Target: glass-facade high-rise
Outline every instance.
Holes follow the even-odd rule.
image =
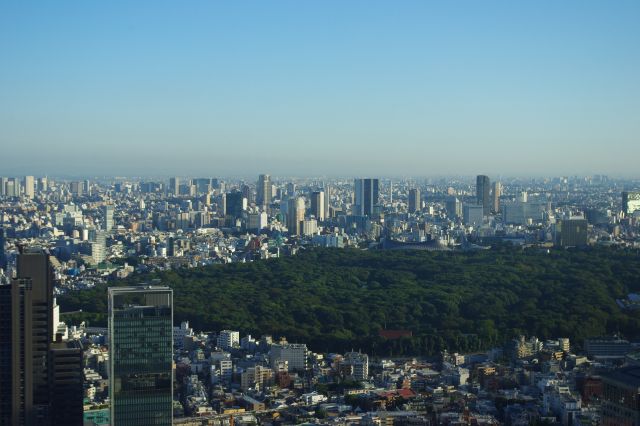
[[[173,382],[172,365],[173,335],[172,291],[169,287],[151,286],[109,288],[109,317],[110,381],[111,423],[123,426],[140,425],[172,425],[172,400]]]
[[[379,179],[364,178],[366,179],[355,179],[354,184],[354,196],[355,194],[354,211],[355,215],[372,217],[375,213],[375,209],[378,205],[379,199]]]
[[[489,177],[484,175],[478,175],[476,179],[476,200],[477,204],[483,206],[483,213],[486,217],[490,214],[492,207],[492,201],[490,197],[491,190]]]
[[[257,197],[256,201],[259,206],[266,207],[271,203],[271,199],[272,185],[270,175],[262,174],[259,177],[257,185]]]

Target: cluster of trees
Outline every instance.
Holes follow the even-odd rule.
[[[524,250],[502,247],[491,250],[467,252],[379,251],[316,249],[305,251],[296,256],[244,264],[231,264],[142,275],[108,285],[130,285],[157,279],[174,289],[174,316],[176,321],[189,320],[194,328],[203,330],[238,329],[245,333],[285,336],[291,341],[305,342],[317,351],[344,351],[353,348],[379,355],[433,354],[443,349],[469,351],[488,348],[520,334],[535,335],[541,338],[568,337],[578,344],[588,337],[617,333],[634,338],[640,329],[640,311],[621,311],[614,300],[640,290],[640,257],[637,251],[607,248],[584,250]],[[59,299],[63,311],[84,310],[74,320],[87,319],[95,325],[105,324],[107,307],[106,285],[92,289],[68,293]],[[413,336],[395,340],[382,339],[378,334],[381,329],[411,330]]]

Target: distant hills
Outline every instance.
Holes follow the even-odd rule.
[[[461,252],[397,251],[366,251],[346,249],[310,249],[296,256],[244,264],[232,264],[141,275],[109,285],[129,285],[158,278],[174,289],[175,321],[189,320],[195,329],[216,331],[227,328],[257,335],[286,336],[290,342],[304,342],[316,351],[343,351],[353,348],[379,355],[433,354],[443,349],[469,351],[490,348],[520,334],[535,335],[540,338],[567,337],[581,345],[583,338],[618,333],[633,339],[640,333],[640,311],[621,310],[615,300],[640,290],[640,256],[637,251],[608,248],[581,250],[521,250],[517,248],[503,247],[484,251]],[[59,298],[63,311],[85,311],[71,316],[72,320],[88,319],[92,325],[105,324],[107,308],[106,285],[71,293]]]

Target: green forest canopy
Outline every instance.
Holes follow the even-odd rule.
[[[640,257],[637,251],[607,248],[583,250],[523,250],[504,247],[486,251],[459,252],[391,251],[364,251],[352,249],[311,249],[293,257],[139,275],[108,285],[127,285],[159,279],[174,289],[174,316],[177,323],[188,319],[194,328],[201,330],[237,329],[245,333],[286,336],[289,341],[304,342],[317,351],[341,351],[358,347],[373,354],[431,354],[443,349],[469,351],[489,348],[520,334],[535,335],[540,338],[567,337],[580,344],[584,338],[619,333],[630,338],[636,337],[640,329],[640,311],[622,311],[614,301],[640,289]],[[104,325],[107,311],[106,284],[91,289],[68,293],[59,299],[63,311],[83,310],[82,319],[89,319],[93,325]],[[414,337],[391,341],[377,337],[381,329],[409,329]]]

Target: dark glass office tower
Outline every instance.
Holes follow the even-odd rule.
[[[12,285],[0,285],[0,426],[11,426],[13,413],[12,406],[12,308],[11,304],[12,298]]]
[[[21,300],[26,304],[24,313],[28,312],[32,322],[24,321],[25,336],[30,335],[30,342],[25,342],[25,352],[32,360],[25,360],[32,365],[27,367],[25,371],[29,372],[26,385],[31,385],[33,394],[33,413],[36,419],[44,419],[49,418],[50,398],[48,360],[50,345],[53,341],[53,270],[50,263],[49,255],[42,248],[27,248],[17,258],[18,278],[26,282],[25,291],[29,294]],[[32,383],[27,382],[32,379]]]
[[[492,207],[490,180],[488,176],[482,175],[478,175],[476,181],[476,200],[477,204],[483,206],[483,215],[487,216],[490,214]]]
[[[0,269],[5,269],[6,267],[5,243],[5,233],[4,229],[0,226]]]
[[[51,267],[48,253],[43,248],[23,248],[17,259],[17,278],[13,279],[11,284],[0,286],[0,371],[0,425],[51,425],[51,398],[49,354],[52,339],[53,303],[53,271]]]
[[[109,320],[110,378],[111,420],[112,424],[121,426],[172,425],[172,396],[173,386],[172,363],[173,335],[172,290],[167,287],[150,286],[109,288]]]
[[[421,209],[421,199],[420,190],[416,188],[412,188],[409,192],[408,201],[408,210],[410,213],[414,213],[419,210]]]
[[[83,425],[83,349],[80,341],[62,341],[61,335],[57,335],[57,341],[51,344],[49,355],[49,367],[51,398],[51,412],[50,419],[52,425],[79,426]]]
[[[363,179],[355,179],[354,186],[355,198],[354,213],[355,215],[372,217],[379,202],[379,179],[374,179],[367,178]]]
[[[236,192],[226,193],[226,198],[225,215],[231,216],[237,218],[242,216],[243,208],[243,194],[240,192]]]

